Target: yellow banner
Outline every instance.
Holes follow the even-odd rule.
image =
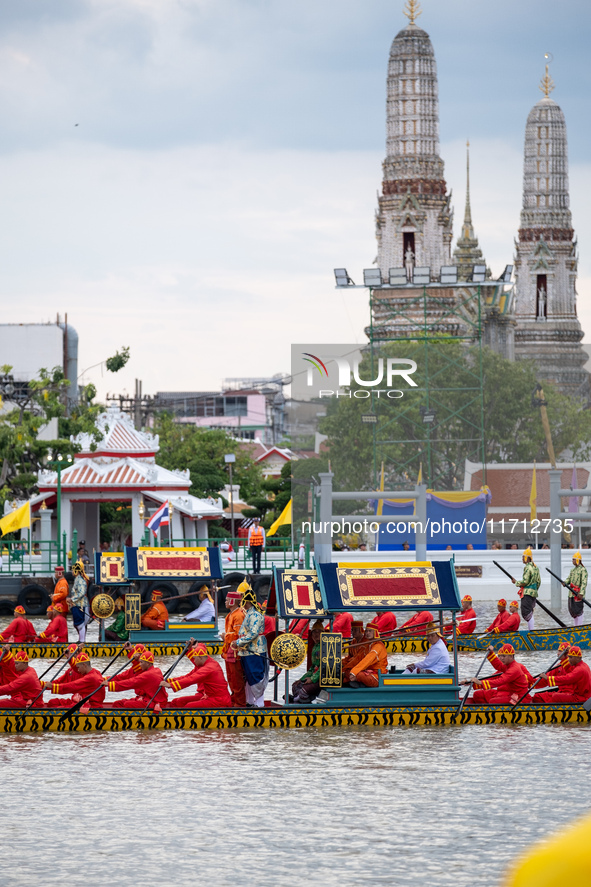
[[[0,521],[0,532],[4,535],[23,528],[30,528],[31,524],[31,515],[30,502],[28,502],[4,517]]]

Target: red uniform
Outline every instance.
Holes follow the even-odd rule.
[[[63,695],[69,693],[78,694],[82,697],[86,696],[101,685],[103,677],[97,669],[91,669],[87,674],[81,675],[76,672],[76,678],[67,681],[63,679],[57,682],[51,682],[51,692],[56,695]],[[105,687],[100,687],[89,702],[92,707],[100,707],[105,699]],[[75,704],[75,700],[71,698],[69,699],[50,699],[45,705],[52,707],[69,707]]]
[[[585,662],[581,661],[567,672],[560,674],[553,671],[548,678],[548,686],[560,688],[556,691],[540,694],[540,702],[555,703],[567,703],[574,704],[584,702],[591,697],[591,670]]]
[[[232,700],[228,691],[228,686],[221,667],[214,659],[208,656],[203,665],[195,666],[189,673],[170,681],[173,690],[177,691],[189,686],[196,684],[199,691],[196,695],[180,697],[171,701],[170,707],[181,708],[207,708],[232,707]]]
[[[474,633],[476,626],[476,613],[472,607],[470,607],[459,614],[458,619],[460,620],[458,626],[458,634],[465,635]]]
[[[417,613],[403,624],[402,628],[406,629],[410,629],[409,634],[418,635],[425,635],[425,626],[427,623],[434,622],[434,617],[430,612],[426,611]]]
[[[497,615],[491,624],[486,630],[488,632],[492,632],[497,633],[506,631],[507,629],[504,627],[509,615],[505,609],[503,611],[497,614]]]
[[[353,620],[352,614],[348,612],[344,612],[337,615],[335,619],[331,631],[337,633],[341,633],[343,637],[348,639],[351,638],[351,627]]]
[[[8,683],[16,677],[18,673],[14,666],[14,654],[9,650],[4,654],[0,663],[0,683],[3,684]]]
[[[57,613],[43,632],[39,634],[38,639],[40,641],[58,642],[60,643],[67,642],[68,638],[68,628],[66,618],[61,614]]]
[[[129,677],[123,678],[131,669],[117,676],[108,682],[108,689],[115,692],[133,689],[136,694],[134,699],[117,700],[113,703],[114,707],[133,708],[144,709],[152,698],[156,694],[151,703],[151,708],[158,704],[162,706],[166,705],[168,698],[166,688],[159,688],[159,684],[164,679],[161,670],[155,666],[151,667]]]
[[[0,686],[0,696],[10,695],[10,700],[0,700],[0,708],[24,708],[27,703],[31,702],[41,693],[42,687],[38,676],[35,670],[29,665],[25,670],[19,673],[9,682]],[[43,705],[41,697],[35,702],[35,707]]]
[[[520,663],[514,660],[507,666],[502,666],[505,672],[498,677],[485,680],[481,682],[482,688],[475,691],[471,701],[477,704],[485,702],[496,704],[507,704],[511,702],[511,697],[516,694],[519,698],[528,690],[528,680]]]
[[[520,616],[519,611],[515,613],[508,613],[504,622],[503,625],[502,631],[507,632],[519,631],[520,620]]]
[[[14,636],[14,643],[24,643],[36,639],[36,632],[31,622],[24,617],[19,615],[7,626],[0,635],[0,641],[8,640]]]
[[[507,668],[494,652],[488,655],[487,658],[495,670],[504,673],[507,669]],[[528,687],[531,687],[535,680],[529,671],[523,663],[519,662],[518,664],[526,678],[527,679]],[[531,701],[530,697],[526,697],[523,701]]]
[[[299,635],[303,639],[308,640],[309,624],[309,619],[293,619],[289,626],[288,632]]]
[[[379,614],[373,618],[372,623],[377,626],[381,636],[388,634],[395,630],[397,626],[397,620],[395,614],[389,611]]]
[[[263,635],[266,635],[272,632],[275,632],[276,628],[276,622],[274,617],[265,615],[264,618],[264,630]]]

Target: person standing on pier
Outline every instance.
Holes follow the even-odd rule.
[[[539,569],[533,562],[533,555],[530,547],[524,550],[522,558],[524,565],[524,572],[521,580],[516,580],[512,577],[512,582],[519,587],[518,595],[521,599],[521,616],[527,624],[529,630],[534,630],[534,610],[538,594],[538,590],[541,584],[541,578]]]
[[[572,559],[573,567],[569,573],[565,583],[569,586],[568,606],[569,612],[573,620],[574,627],[582,624],[583,620],[583,611],[584,607],[583,598],[585,597],[588,578],[588,571],[583,565],[580,551],[576,551]]]
[[[253,565],[253,574],[260,574],[261,568],[261,557],[265,544],[265,530],[260,525],[260,519],[255,517],[253,525],[249,528],[248,537],[248,543],[251,553]]]

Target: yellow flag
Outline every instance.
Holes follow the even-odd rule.
[[[283,525],[290,525],[292,522],[292,499],[290,499],[279,517],[274,522],[267,533],[267,537],[275,534],[278,528]]]
[[[530,521],[534,521],[537,517],[537,494],[536,471],[536,465],[534,460],[534,465],[532,479],[529,502],[530,506]]]
[[[384,463],[382,460],[381,467],[381,474],[379,491],[382,492],[384,491]],[[383,511],[383,505],[384,499],[379,499],[378,501],[376,515],[382,515]]]
[[[4,535],[15,531],[19,529],[26,528],[31,526],[31,518],[30,501],[19,508],[8,514],[0,520],[0,532]]]

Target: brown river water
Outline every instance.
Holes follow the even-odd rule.
[[[255,732],[251,730],[72,735],[0,735],[2,853],[0,857],[0,885],[159,885],[179,887],[186,885],[282,885],[434,885],[462,887],[499,884],[507,863],[536,840],[589,809],[590,728],[578,726],[497,726],[450,728],[334,728]],[[534,674],[554,660],[552,651],[521,655]],[[472,677],[481,654],[460,654],[461,676]],[[484,623],[495,607],[488,602],[476,608]],[[50,663],[39,659],[34,666],[43,671]],[[399,665],[414,657],[389,657]],[[38,631],[47,620],[34,618]],[[550,622],[538,616],[538,628]],[[87,640],[96,640],[93,626]]]

